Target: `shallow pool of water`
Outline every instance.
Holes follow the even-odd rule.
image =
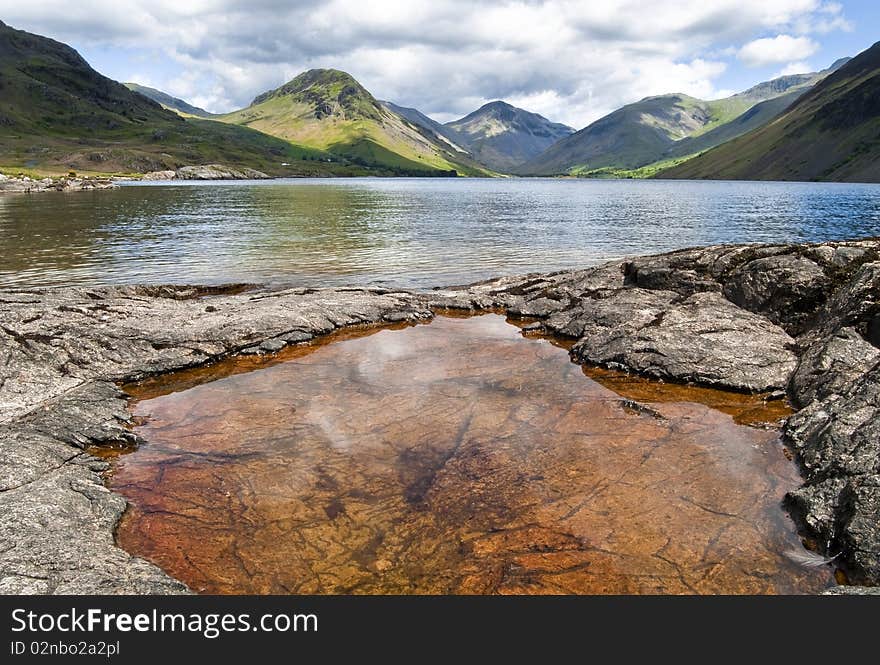
[[[785,415],[785,405],[756,397],[660,384],[574,365],[560,345],[527,336],[498,314],[467,318],[440,317],[428,325],[347,331],[322,344],[289,350],[270,362],[250,359],[182,373],[134,388],[138,432],[147,442],[136,451],[116,457],[108,484],[132,502],[116,534],[122,548],[152,560],[199,592],[231,593],[793,593],[817,591],[831,584],[831,568],[807,569],[794,564],[786,554],[802,545],[780,503],[785,491],[800,484],[796,468],[785,456],[776,430],[740,424],[774,421]]]

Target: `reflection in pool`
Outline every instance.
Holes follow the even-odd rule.
[[[135,409],[144,446],[115,460],[110,485],[133,502],[116,535],[124,549],[150,559],[198,591],[222,593],[811,593],[831,583],[831,568],[799,568],[784,553],[802,546],[780,503],[783,493],[800,482],[774,431],[737,424],[731,414],[752,421],[779,419],[781,406],[754,398],[674,387],[672,401],[661,399],[657,386],[607,373],[596,378],[628,385],[621,396],[569,361],[566,350],[545,340],[527,338],[499,315],[437,319],[429,325],[344,333],[331,343],[292,350],[257,370],[253,360],[178,375],[137,389]],[[724,405],[726,413],[689,399]]]

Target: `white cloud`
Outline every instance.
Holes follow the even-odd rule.
[[[763,38],[754,40],[741,47],[737,54],[738,58],[750,67],[757,67],[799,60],[810,56],[818,50],[819,45],[808,37],[793,37],[789,35],[782,34],[772,38]]]
[[[773,75],[774,78],[796,74],[800,74],[809,73],[815,71],[809,63],[801,61],[787,64],[787,65]]]
[[[818,0],[607,0],[597,3],[574,0],[217,0],[79,0],[73,13],[68,0],[0,1],[0,14],[7,23],[86,48],[162,51],[165,71],[147,71],[139,64],[131,67],[159,87],[218,112],[246,105],[257,94],[278,85],[311,66],[347,69],[376,95],[446,119],[463,115],[485,101],[502,98],[578,128],[619,106],[649,95],[675,91],[703,97],[719,96],[718,81],[728,61],[738,56],[746,64],[795,62],[810,56],[818,46],[806,35],[840,28],[844,19],[840,6]]]

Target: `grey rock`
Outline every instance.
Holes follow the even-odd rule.
[[[111,189],[118,186],[109,178],[87,178],[69,177],[33,179],[26,176],[14,177],[4,177],[0,182],[0,195],[7,193],[36,193],[54,191],[86,191],[100,189]]]
[[[427,312],[414,310],[404,310],[402,311],[392,312],[384,315],[383,320],[390,322],[415,322],[429,317]]]
[[[609,318],[589,321],[572,351],[573,356],[583,362],[632,369],[649,376],[683,382],[693,382],[738,390],[757,392],[784,387],[796,364],[796,356],[791,350],[795,341],[780,328],[760,316],[741,310],[716,293],[704,292],[695,294],[679,302],[672,302],[658,310],[645,308],[637,310],[629,321],[619,323],[625,310],[615,309],[610,325],[605,325]],[[598,302],[608,303],[611,298]]]
[[[804,407],[816,399],[823,399],[833,394],[842,394],[849,384],[866,372],[880,360],[880,350],[869,343],[853,328],[845,326],[827,338],[819,339],[807,348],[800,357],[797,368],[791,378],[789,390],[796,405]]]
[[[789,510],[800,522],[806,526],[811,536],[817,540],[827,554],[832,549],[836,536],[837,522],[841,501],[841,495],[846,484],[845,480],[841,478],[829,478],[815,483],[803,486],[787,493],[785,501]]]
[[[0,476],[5,480],[0,499],[0,593],[11,594],[34,593],[186,593],[185,585],[171,579],[160,569],[115,547],[112,533],[125,507],[125,501],[105,488],[98,472],[102,463],[83,452],[44,436],[17,429],[1,428],[0,436]],[[11,476],[17,480],[11,485],[8,480]]]
[[[165,170],[161,171],[154,171],[143,174],[142,180],[147,181],[166,181],[175,179],[177,176],[176,172],[172,170]]]
[[[786,424],[784,432],[787,441],[797,452],[805,473],[806,485],[788,493],[787,499],[795,515],[804,525],[808,533],[821,541],[827,553],[839,553],[853,582],[880,585],[880,485],[880,362],[857,379],[843,386],[840,393],[816,400],[790,418]]]
[[[265,352],[273,353],[282,350],[286,345],[286,341],[279,339],[273,339],[262,342],[258,347]]]
[[[782,326],[794,334],[799,334],[806,322],[827,299],[832,281],[818,264],[811,260],[797,254],[784,254],[752,260],[738,267],[728,277],[723,288],[724,295],[735,304],[752,312],[764,314],[772,321]]]
[[[569,300],[558,300],[551,298],[543,297],[539,297],[531,300],[523,300],[516,304],[509,307],[508,311],[514,315],[529,317],[545,317],[551,314],[562,310],[569,304]]]
[[[846,395],[833,395],[825,400],[815,401],[791,417],[786,424],[785,435],[797,451],[805,468],[807,481],[838,477],[846,478],[867,474],[876,474],[880,469],[880,390],[880,363],[845,388]]]
[[[207,164],[209,165],[191,166],[185,166],[178,169],[175,174],[176,179],[185,180],[227,180],[250,179],[267,179],[271,177],[266,174],[253,169],[245,168],[238,169],[218,164]]]
[[[283,338],[287,343],[292,344],[300,343],[308,341],[314,338],[314,334],[301,330],[295,330],[283,335]]]
[[[880,312],[880,262],[864,263],[850,276],[842,277],[841,285],[828,300],[822,310],[820,319],[812,332],[808,334],[814,338],[826,337],[845,327],[852,327],[876,347],[880,347],[876,322]]]
[[[546,326],[549,331],[568,337],[580,338],[591,332],[603,331],[607,335],[617,330],[622,336],[632,331],[646,327],[659,319],[678,297],[676,293],[665,291],[652,291],[636,288],[622,288],[602,295],[605,297],[582,299],[576,306],[553,315],[546,322]]]
[[[634,260],[624,264],[623,269],[627,284],[651,290],[659,290],[672,291],[685,296],[704,291],[720,291],[721,285],[711,277],[694,269],[673,267],[669,265],[658,265],[659,261],[643,260]]]
[[[880,595],[880,587],[859,586],[853,585],[839,585],[823,591],[821,595],[826,595],[861,596],[871,596]]]
[[[857,584],[877,584],[880,579],[880,516],[880,475],[876,474],[850,483],[844,491],[842,507],[843,523],[840,540],[841,548],[845,554],[850,580]]]

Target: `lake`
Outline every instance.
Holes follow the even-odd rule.
[[[130,183],[113,191],[0,196],[0,287],[134,283],[214,283],[240,281],[305,286],[350,284],[418,288],[471,282],[491,276],[586,266],[630,254],[654,253],[688,246],[732,242],[818,241],[880,234],[880,185],[545,179],[378,179],[374,178],[193,183]]]

